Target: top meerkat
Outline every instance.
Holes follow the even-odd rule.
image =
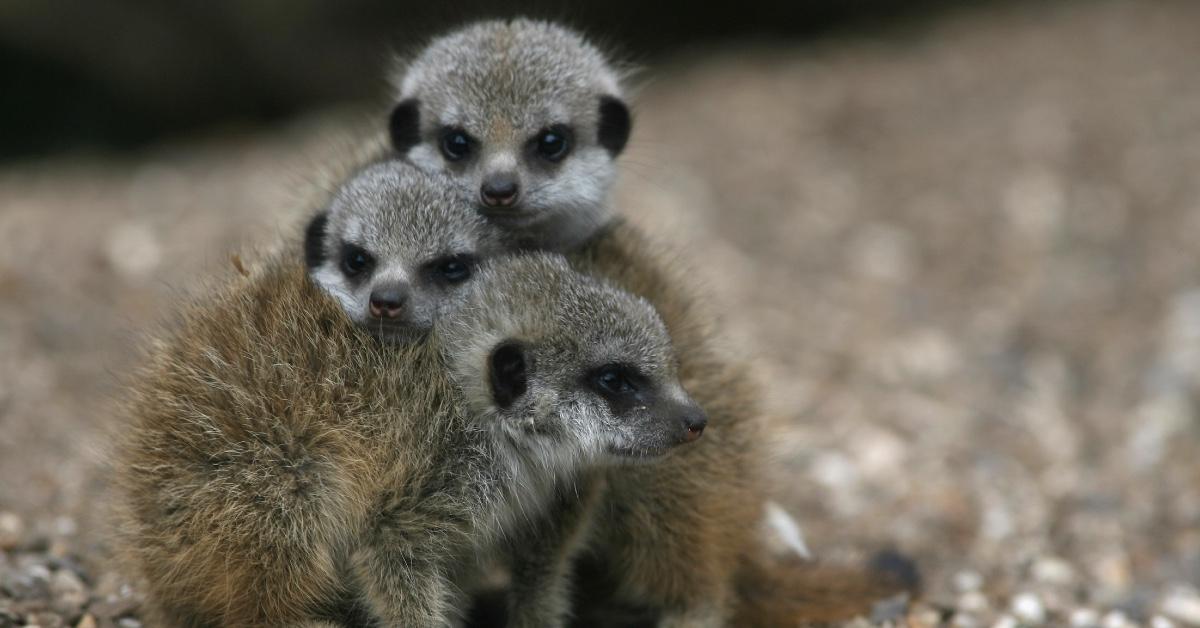
[[[567,250],[576,247],[613,218],[608,196],[616,175],[615,157],[623,151],[633,124],[621,84],[622,75],[597,48],[576,32],[548,22],[516,19],[479,22],[436,39],[408,64],[397,79],[397,102],[390,116],[389,131],[394,150],[424,170],[447,171],[467,192],[478,195],[481,211],[492,221],[522,234],[537,248]]]

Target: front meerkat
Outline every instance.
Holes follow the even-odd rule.
[[[527,255],[485,261],[424,339],[403,343],[387,342],[347,316],[342,304],[312,282],[301,263],[275,259],[229,288],[186,310],[179,330],[158,343],[135,387],[118,467],[122,497],[124,550],[146,583],[154,621],[186,626],[331,625],[443,626],[453,622],[460,604],[456,594],[480,553],[494,552],[509,532],[537,513],[585,465],[598,460],[654,457],[696,437],[706,418],[678,382],[669,337],[653,309],[642,300],[572,271],[560,257]]]
[[[394,149],[420,167],[449,174],[468,193],[478,194],[480,213],[525,247],[568,251],[573,264],[585,272],[606,278],[652,302],[664,318],[681,363],[681,374],[710,418],[712,436],[655,464],[613,468],[604,475],[608,487],[592,519],[583,571],[589,574],[588,590],[611,590],[618,603],[651,608],[662,615],[661,625],[721,626],[731,617],[733,581],[742,558],[756,551],[758,525],[767,498],[759,462],[763,459],[757,391],[741,366],[722,349],[713,322],[690,294],[669,250],[616,218],[607,198],[616,173],[615,161],[629,137],[631,120],[618,73],[595,47],[573,31],[551,23],[516,19],[477,23],[434,40],[402,72],[389,126]]]

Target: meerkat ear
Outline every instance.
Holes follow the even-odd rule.
[[[305,230],[304,252],[306,267],[311,270],[322,264],[325,260],[324,242],[328,217],[328,211],[321,211],[311,219]]]
[[[630,135],[632,122],[630,111],[624,102],[615,97],[606,95],[600,97],[599,111],[598,140],[599,144],[608,150],[613,157],[617,156],[624,148]]]
[[[389,118],[389,132],[393,148],[399,153],[403,154],[419,142],[419,111],[418,100],[410,98],[399,102],[392,111]]]
[[[500,408],[507,408],[511,405],[526,392],[528,374],[526,353],[521,345],[513,341],[506,341],[497,347],[492,353],[489,359],[489,377],[491,384],[493,399]]]

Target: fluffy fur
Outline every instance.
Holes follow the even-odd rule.
[[[400,345],[384,343],[347,317],[340,304],[311,282],[299,261],[275,259],[182,311],[178,328],[155,342],[130,392],[127,423],[118,456],[122,546],[131,566],[145,579],[152,621],[164,626],[326,625],[319,622],[413,626],[443,626],[458,613],[458,595],[475,567],[475,552],[494,552],[514,524],[539,513],[588,461],[609,455],[630,438],[649,444],[642,453],[654,455],[683,440],[689,401],[676,380],[669,341],[655,313],[644,301],[572,272],[560,258],[525,256],[486,263],[455,309],[423,341]],[[659,395],[680,401],[683,414],[621,409],[589,385],[589,374],[613,364],[636,365]],[[523,368],[496,371],[501,346],[518,345]],[[515,392],[497,405],[500,388]],[[512,295],[527,295],[537,285],[537,300]]]
[[[496,230],[474,211],[473,204],[455,192],[455,185],[445,176],[426,173],[396,159],[370,159],[336,188],[327,206],[316,212],[305,233],[305,260],[312,278],[340,302],[349,317],[380,335],[402,341],[429,330],[443,305],[465,284],[481,259],[495,255],[502,248]],[[371,305],[380,294],[388,295],[395,306],[388,317]],[[346,266],[358,255],[365,266],[355,273]]]
[[[492,220],[503,221],[557,250],[575,246],[610,216],[608,198],[616,172],[614,158],[622,151],[629,136],[631,120],[621,84],[621,75],[599,50],[577,33],[549,22],[517,19],[479,22],[437,38],[396,73],[396,103],[389,122],[394,149],[424,170],[449,172],[464,192],[479,198],[496,180],[515,185],[516,200],[510,205],[491,207],[481,201],[481,208]],[[539,139],[549,130],[566,141],[565,154],[549,156],[538,151]],[[462,133],[464,155],[448,154],[444,144],[449,136]]]

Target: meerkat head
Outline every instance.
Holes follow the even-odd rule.
[[[623,151],[631,130],[631,116],[623,97],[619,74],[599,50],[574,31],[552,23],[523,19],[482,21],[436,39],[407,66],[397,83],[398,99],[390,117],[390,138],[396,151],[424,169],[446,171],[477,200],[481,212],[508,229],[533,239],[539,248],[565,248],[586,238],[611,218],[607,197],[616,173],[615,158]]]
[[[546,457],[610,456],[623,459],[652,457],[699,437],[706,424],[705,414],[680,384],[670,337],[656,311],[644,300],[571,270],[563,258],[548,253],[495,258],[481,266],[477,279],[466,291],[461,304],[437,324],[447,364],[473,413],[510,442]]]
[[[443,176],[421,172],[412,166],[394,160],[373,163],[358,171],[336,190],[329,205],[309,221],[305,236],[305,258],[310,277],[338,300],[350,318],[386,339],[403,340],[428,331],[445,303],[469,282],[481,258],[497,251],[492,229]]]

